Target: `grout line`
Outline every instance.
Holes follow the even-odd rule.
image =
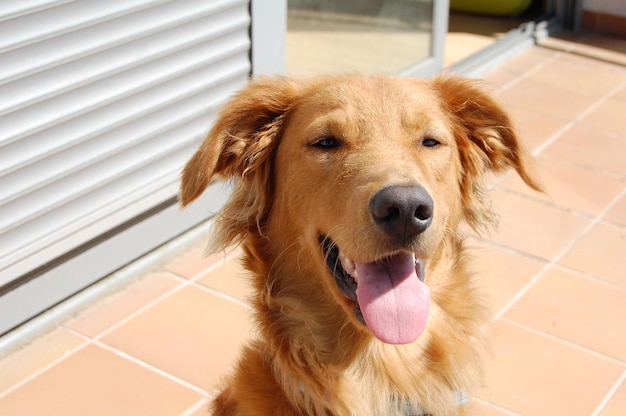
[[[561,51],[557,51],[553,56],[548,57],[541,62],[537,64],[533,67],[527,70],[523,73],[514,78],[503,85],[498,89],[498,95],[510,88],[539,71],[553,61],[565,55],[565,53]]]
[[[181,280],[178,285],[143,305],[125,317],[113,324],[92,338],[95,343],[102,338],[120,327],[144,312],[161,301],[177,293],[191,284],[188,280],[176,277]]]
[[[591,416],[599,416],[605,408],[608,403],[613,397],[622,384],[626,382],[626,369],[617,380],[600,403],[596,409]]]
[[[626,85],[626,81],[623,81],[613,88],[613,89],[597,100],[571,120],[564,126],[555,133],[530,153],[534,156],[536,156],[552,144],[575,125],[600,106],[606,102],[609,98],[617,93]]]
[[[598,215],[602,221],[610,223],[613,227],[621,229],[625,228],[625,226],[620,224],[614,223],[613,221],[606,219],[606,216],[613,207],[618,204],[622,197],[626,198],[626,186],[609,205],[609,206]]]
[[[563,271],[594,283],[605,287],[609,289],[618,291],[626,293],[626,287],[620,285],[611,281],[589,274],[561,264],[555,264],[553,267],[554,269]]]
[[[93,340],[96,341],[101,339],[152,307],[158,303],[190,286],[198,288],[201,284],[196,284],[194,280],[183,277],[166,269],[164,272],[170,274],[174,278],[179,281],[179,284],[166,292],[163,293],[142,306],[93,337]],[[238,304],[243,302],[237,299],[218,291],[209,291],[213,294],[231,301],[235,300]],[[199,275],[206,273],[206,270],[214,270],[215,268],[210,267],[202,272],[198,272]],[[244,306],[250,306],[245,304],[244,304]]]
[[[496,409],[497,410],[509,416],[521,416],[521,415],[510,410],[495,403],[494,402],[477,398],[476,399],[475,397],[471,399],[482,404],[490,408]]]
[[[526,294],[551,267],[555,266],[560,259],[585,235],[596,225],[597,225],[610,209],[617,203],[624,193],[623,191],[601,212],[595,216],[587,214],[591,221],[568,245],[551,260],[523,287],[519,290],[507,304],[496,313],[495,319],[501,318],[520,298]],[[626,81],[623,81],[572,120],[562,127],[547,140],[532,151],[532,155],[536,156],[557,140],[585,117],[604,103],[612,96],[618,92],[626,85]],[[509,82],[502,87],[501,91],[507,89],[538,71],[552,61],[565,54],[563,53],[557,53],[521,76]],[[560,208],[568,212],[579,213],[577,211],[552,204],[548,205]],[[498,189],[507,190],[503,186]],[[539,200],[534,198],[526,196],[534,200]],[[522,194],[515,193],[517,196]]]
[[[209,232],[212,226],[212,219],[198,225],[172,240],[150,252],[66,299],[55,306],[0,337],[0,357],[4,357],[23,346],[28,344],[52,329],[62,325],[75,315],[79,314],[99,301],[113,294],[123,291],[132,282],[136,282],[144,273],[158,269],[163,269],[162,263],[163,259],[170,257],[188,248]]]
[[[249,305],[240,300],[218,291],[204,286],[196,282],[190,278],[186,278],[168,270],[159,268],[180,283],[178,285],[150,301],[96,335],[92,337],[65,325],[65,321],[59,327],[83,339],[83,343],[74,348],[69,350],[62,356],[54,360],[35,371],[4,391],[0,393],[0,399],[1,399],[47,371],[51,368],[64,361],[89,345],[96,345],[112,352],[122,357],[162,375],[199,393],[205,397],[200,400],[206,402],[206,398],[213,396],[205,391],[168,373],[151,366],[144,362],[110,346],[99,340],[161,301],[189,286],[198,288],[223,298],[237,303],[249,309]],[[219,262],[214,265],[198,273],[193,279],[196,279],[203,275],[210,272],[223,264]],[[236,257],[238,251],[234,250],[225,256],[224,262],[229,261]]]
[[[202,285],[194,280],[178,276],[177,274],[167,271],[170,274],[180,282],[178,285],[150,301],[122,319],[113,324],[109,327],[93,337],[94,341],[99,340],[128,322],[160,302],[188,287],[192,287],[202,289],[227,300],[235,302],[249,308],[250,306],[244,302],[234,297],[216,290]],[[209,268],[202,272],[198,273],[204,275]]]
[[[185,276],[170,269],[165,265],[161,266],[163,270],[176,276],[182,279],[190,281],[195,281],[201,278],[205,275],[214,271],[228,262],[236,258],[240,252],[238,249],[238,246],[233,246],[228,248],[221,252],[222,254],[222,258],[214,262],[207,267],[199,271],[192,276]],[[207,256],[218,253],[209,253],[204,250],[202,256]]]
[[[506,193],[510,195],[514,195],[524,199],[539,203],[546,206],[571,214],[588,219],[593,219],[598,215],[579,210],[564,205],[560,205],[556,203],[552,199],[548,200],[534,196],[529,194],[523,193],[498,185],[495,189],[502,192]],[[551,195],[546,195],[549,197]]]
[[[161,270],[180,282],[178,285],[139,307],[135,311],[123,318],[93,337],[93,340],[99,340],[128,322],[158,303],[169,297],[190,286],[198,288],[209,289],[196,282],[196,280],[223,265],[226,261],[230,261],[238,254],[235,249],[231,253],[225,254],[224,262],[218,262],[199,272],[193,278],[187,278],[164,268]],[[211,293],[231,301],[234,301],[247,307],[249,306],[240,300],[223,293],[216,290],[208,290]]]
[[[501,318],[512,306],[528,292],[549,269],[557,264],[587,233],[599,223],[601,222],[606,213],[612,209],[626,192],[626,190],[624,190],[610,202],[601,213],[591,220],[587,226],[562,249],[559,253],[546,263],[542,269],[525,285],[517,292],[508,303],[495,314],[495,319]]]
[[[94,340],[93,343],[97,346],[115,354],[144,368],[149,370],[186,387],[200,394],[204,397],[208,397],[210,395],[206,391],[182,379],[156,367],[142,360],[116,348],[106,344],[98,340]]]
[[[605,360],[622,367],[626,366],[626,362],[617,358],[612,357],[600,352],[564,339],[532,327],[518,322],[511,319],[500,317],[500,321],[514,326],[532,333],[560,344],[571,348],[594,356],[597,358]]]
[[[202,398],[195,403],[190,407],[181,413],[180,414],[179,416],[190,416],[201,409],[206,405],[208,404],[209,400],[205,399],[207,398]]]
[[[569,159],[565,157],[555,155],[547,154],[539,155],[541,159],[548,161],[553,161],[583,170],[594,173],[598,173],[616,180],[622,182],[624,181],[624,175],[614,171],[606,170],[598,166],[594,166],[586,165],[577,161]]]
[[[239,245],[227,247],[223,253],[223,259],[216,262],[207,268],[197,273],[193,276],[188,278],[188,280],[195,282],[207,274],[212,272],[222,266],[231,261],[236,260],[241,256],[241,250]],[[207,255],[206,251],[203,255]],[[212,238],[212,236],[209,237]]]
[[[23,379],[0,394],[0,399],[32,380],[86,347],[89,345],[96,345],[126,359],[176,382],[192,390],[201,394],[205,399],[212,396],[208,392],[164,371],[157,368],[131,355],[106,344],[100,340],[100,339],[124,324],[163,299],[176,293],[186,287],[192,285],[192,282],[182,279],[181,284],[149,302],[126,317],[92,338],[72,328],[63,326],[63,329],[85,340],[80,345],[70,350],[64,355],[49,363]],[[244,304],[239,300],[228,296],[219,292],[208,290],[211,293],[221,295],[230,301],[234,300],[243,305],[249,308],[249,305]]]
[[[61,326],[61,329],[81,338],[90,343],[94,340],[89,336],[73,328],[69,327]]]
[[[476,236],[470,237],[478,243],[486,245],[491,248],[496,249],[528,259],[537,262],[544,264],[549,263],[549,260],[520,250],[489,239],[484,239],[480,237]],[[483,247],[481,247],[477,244],[472,244],[470,241],[470,248],[474,251],[479,251],[483,249]]]
[[[32,380],[36,378],[58,364],[59,364],[86,347],[92,343],[90,340],[86,339],[84,335],[81,334],[81,338],[85,338],[84,342],[76,347],[72,349],[68,350],[66,354],[54,360],[40,368],[36,371],[32,373],[13,385],[3,392],[0,393],[0,400]]]
[[[191,286],[217,296],[223,299],[228,300],[245,307],[247,309],[251,309],[251,305],[248,303],[233,296],[226,293],[220,291],[216,289],[205,285],[201,283],[191,282]]]

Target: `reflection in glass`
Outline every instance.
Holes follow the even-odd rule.
[[[288,0],[287,69],[288,74],[298,76],[316,74],[360,72],[368,74],[397,73],[431,56],[431,34],[433,11],[433,0]]]

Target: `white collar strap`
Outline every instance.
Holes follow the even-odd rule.
[[[421,406],[417,406],[407,403],[403,403],[403,413],[407,416],[427,416],[431,414]],[[453,392],[458,407],[463,407],[469,403],[469,398],[465,390]],[[305,394],[305,390],[303,385],[301,382],[298,387],[302,394]]]
[[[417,406],[417,407],[407,403],[403,404],[403,413],[407,416],[426,416],[430,415],[430,412],[422,406]],[[465,390],[453,392],[458,407],[463,407],[469,403],[469,398]]]

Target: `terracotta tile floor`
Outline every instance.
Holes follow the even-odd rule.
[[[476,264],[496,318],[492,329],[493,355],[489,362],[484,386],[471,405],[471,415],[626,415],[626,132],[626,41],[590,35],[582,38],[567,36],[546,39],[545,45],[530,48],[483,76],[513,113],[523,137],[538,158],[538,168],[548,189],[549,196],[530,193],[513,174],[498,181],[492,193],[494,204],[501,215],[500,230],[492,238],[471,240],[475,248]],[[248,312],[245,274],[238,264],[238,251],[202,258],[202,241],[134,281],[131,285],[89,307],[24,348],[0,360],[0,415],[203,415],[219,377],[230,370],[240,347],[253,331]]]

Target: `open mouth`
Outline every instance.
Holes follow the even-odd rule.
[[[367,326],[374,335],[383,342],[394,344],[403,344],[415,341],[425,328],[429,313],[430,301],[430,291],[424,283],[424,262],[411,252],[401,252],[382,257],[378,260],[368,263],[361,263],[347,257],[331,239],[321,235],[320,241],[327,266],[341,292],[349,299],[355,302],[354,311],[357,319]]]

